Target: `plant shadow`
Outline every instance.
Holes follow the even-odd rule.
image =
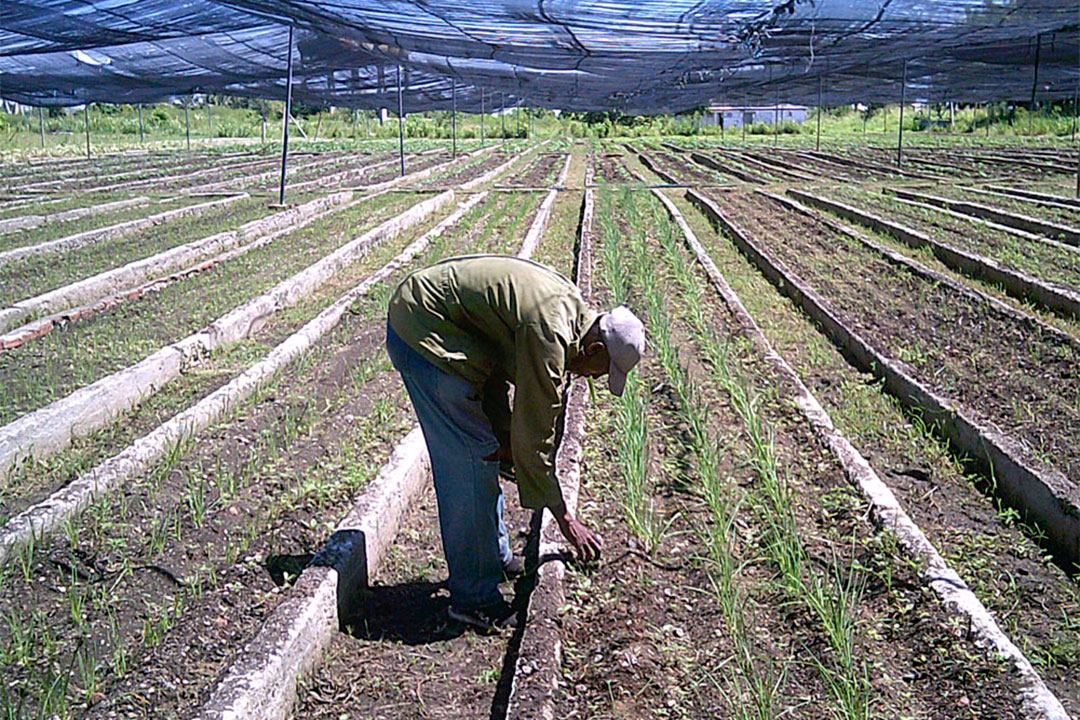
[[[435,582],[417,580],[388,586],[373,586],[357,590],[351,604],[353,608],[348,617],[341,617],[341,630],[358,639],[395,642],[414,646],[449,640],[464,634],[465,626],[448,618],[449,597],[445,581]]]

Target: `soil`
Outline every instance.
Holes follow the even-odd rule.
[[[509,160],[509,155],[505,153],[492,152],[483,156],[479,161],[475,161],[467,166],[444,175],[439,175],[420,184],[420,189],[443,189],[452,188],[472,180],[495,168]]]
[[[540,187],[546,187],[554,183],[565,162],[566,155],[562,153],[540,153],[526,168],[510,177],[503,179],[500,185],[535,188]]]
[[[826,408],[854,424],[857,430],[851,439],[896,493],[902,505],[993,612],[1012,639],[1028,654],[1044,679],[1071,712],[1080,712],[1080,629],[1068,619],[1080,612],[1080,592],[1024,532],[1016,517],[1001,513],[978,487],[958,473],[944,446],[938,448],[928,436],[921,444],[902,440],[904,436],[873,420],[856,417],[856,399],[872,379],[853,370],[835,350],[824,363],[821,351],[811,352],[790,328],[805,322],[798,313],[786,308],[782,317],[757,318],[767,331],[781,333],[781,349]],[[778,244],[793,246],[785,260],[821,291],[838,282],[850,266],[835,260],[826,282],[806,266],[809,258],[821,256],[800,247],[801,241],[841,248],[843,243],[825,230],[802,226],[803,218],[747,198],[720,204],[753,239],[776,253]],[[867,269],[880,266],[882,275],[863,277],[858,301],[851,290],[833,301],[846,321],[865,332],[892,315],[878,295],[899,296],[900,288],[887,280],[898,272],[878,261],[865,259],[860,262]],[[922,317],[948,304],[940,298],[913,316]],[[925,332],[920,323],[908,320],[904,326],[910,334]],[[768,292],[769,286],[763,278],[755,278],[756,292]],[[954,323],[952,343],[958,341],[966,325]],[[858,314],[864,302],[874,302],[875,313]],[[876,342],[904,336],[874,332]],[[796,253],[808,259],[800,265],[790,258]]]
[[[827,194],[839,200],[853,205],[873,214],[883,215],[893,221],[911,228],[921,230],[935,239],[975,254],[994,259],[1006,267],[1017,269],[1033,276],[1074,289],[1080,288],[1080,252],[1048,243],[1023,238],[935,210],[912,206],[880,193],[862,191],[856,188],[830,188]]]
[[[27,615],[61,639],[55,658],[69,658],[79,636],[95,649],[101,673],[89,717],[176,717],[189,715],[207,699],[217,677],[282,597],[281,582],[292,582],[414,420],[406,399],[382,352],[384,291],[363,302],[330,336],[293,364],[283,378],[210,430],[143,481],[96,505],[71,526],[78,539],[56,536],[36,553],[30,582],[11,576],[0,587],[0,615],[28,622]],[[501,212],[496,223],[471,223],[464,234],[436,246],[414,266],[444,254],[472,250],[478,243],[490,251],[506,251],[505,228],[519,227],[526,218]],[[80,629],[67,615],[71,567],[86,577],[74,586],[101,595]],[[4,685],[19,691],[36,689],[34,671],[45,658],[36,658],[24,668],[5,668]],[[504,207],[524,210],[523,199],[497,196],[476,211]],[[203,480],[207,511],[201,523],[196,520],[192,498]],[[8,647],[11,632],[0,624],[0,647]],[[128,652],[123,669],[116,661],[117,646]],[[72,702],[79,704],[79,690],[71,689]],[[159,535],[164,543],[160,550],[151,545]],[[30,696],[29,706],[38,706],[40,698]]]
[[[673,153],[654,150],[650,150],[646,154],[649,158],[658,164],[659,168],[670,174],[682,183],[689,184],[709,184],[728,183],[729,179],[686,160]]]
[[[710,521],[696,486],[696,463],[669,381],[654,358],[648,355],[639,368],[651,396],[649,415],[656,503],[669,527],[665,540],[647,555],[621,522],[619,462],[606,439],[614,433],[609,408],[591,409],[583,471],[582,518],[599,526],[605,537],[605,560],[597,569],[570,573],[563,619],[564,668],[557,694],[556,717],[635,717],[692,718],[733,716],[731,683],[732,637],[712,587],[706,550],[694,528]],[[752,378],[776,433],[774,440],[787,483],[794,489],[800,537],[814,566],[820,569],[839,561],[841,575],[855,566],[868,570],[859,607],[857,655],[874,666],[868,674],[876,711],[887,717],[1019,717],[1012,681],[1005,670],[956,630],[934,596],[921,586],[910,565],[893,556],[887,541],[866,522],[866,507],[852,493],[834,459],[821,448],[784,396],[784,389],[764,363],[744,351],[736,353],[747,378]],[[746,590],[745,616],[752,625],[753,653],[762,661],[787,669],[778,684],[782,704],[770,716],[827,717],[833,702],[811,659],[829,655],[816,618],[779,590],[775,571],[762,555],[762,518],[750,499],[743,503],[737,522],[742,566],[738,581]],[[723,471],[736,495],[756,484],[754,469],[740,459],[743,427],[724,393],[713,387],[686,325],[676,319],[673,338],[685,368],[704,389],[711,431],[726,448]],[[734,332],[732,319],[714,299],[706,310],[722,337]],[[657,281],[664,283],[659,265],[655,266]],[[670,286],[664,296],[677,297]]]
[[[991,207],[1014,214],[1043,219],[1047,221],[1074,227],[1080,226],[1080,207],[1055,207],[1008,196],[1003,194],[986,194],[961,186],[940,185],[932,189],[929,194],[940,195]]]
[[[626,171],[626,169],[619,160],[622,156],[621,154],[602,153],[595,156],[596,169],[595,170],[597,179],[610,183],[626,183],[633,182],[634,178]]]
[[[818,221],[787,210],[771,200],[739,194],[714,194],[722,210],[772,253],[831,302],[845,324],[863,334],[888,355],[906,362],[922,383],[951,398],[1022,442],[1031,461],[1055,466],[1075,482],[1080,476],[1080,449],[1071,430],[1080,419],[1080,409],[1074,401],[1080,394],[1076,346],[1055,334],[1038,334],[1032,325],[1019,322],[946,285],[935,283],[890,263],[876,253],[839,234]]]

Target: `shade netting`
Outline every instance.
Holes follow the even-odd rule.
[[[898,102],[906,66],[907,99],[928,102],[1049,99],[1072,98],[1080,78],[1080,4],[1075,0],[793,0],[765,2],[742,0],[211,0],[4,0],[0,5],[0,96],[28,104],[73,105],[89,102],[152,102],[195,92],[283,99],[287,60],[293,56],[294,98],[308,104],[367,108],[396,107],[399,76],[406,110],[449,109],[453,95],[460,110],[526,105],[566,109],[654,113],[687,110],[713,101],[731,104],[788,102],[833,105],[855,102]]]

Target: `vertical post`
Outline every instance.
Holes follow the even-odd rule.
[[[902,91],[900,110],[900,115],[898,141],[897,156],[897,163],[898,167],[902,165],[902,152],[903,124],[904,106],[906,102],[907,61],[905,58],[903,68]]]
[[[744,106],[741,111],[742,143],[744,147],[746,143],[746,117],[747,113],[746,110],[745,97],[744,99]]]
[[[289,133],[289,120],[291,112],[291,100],[293,77],[293,39],[294,29],[290,23],[288,36],[287,51],[286,97],[282,121],[282,154],[279,193],[279,205],[284,205]]]
[[[456,77],[452,77],[452,159],[456,159]]]
[[[188,99],[185,97],[184,104],[185,128],[186,148],[190,151],[190,123],[189,116]]]
[[[39,106],[39,127],[41,146],[44,149],[46,146],[45,129],[44,125],[43,108],[42,106]]]
[[[501,132],[501,136],[504,142],[506,138],[505,121],[505,94],[501,94],[500,110]]]
[[[90,133],[88,112],[89,102],[84,104],[84,121],[86,140],[86,153],[88,160],[91,156]]]
[[[403,142],[403,107],[402,70],[400,64],[397,67],[397,88],[398,110],[399,146],[399,150],[400,172],[401,176],[405,175],[404,149]]]
[[[955,113],[955,104],[952,100],[949,103],[950,118],[949,121],[949,129],[950,133],[954,133]]]
[[[484,88],[481,86],[480,93],[481,106],[480,119],[480,147],[483,148],[485,143],[485,95]]]
[[[887,103],[883,107],[883,134],[887,135]]]
[[[779,115],[779,91],[777,87],[775,91],[774,102],[774,146],[778,145]]]
[[[816,142],[816,150],[820,152],[821,128],[821,118],[823,110],[822,101],[822,92],[823,78],[819,75],[818,92],[817,125]]]
[[[261,132],[261,143],[264,144],[266,143],[266,114],[265,101],[260,99]]]
[[[206,101],[207,105],[208,127],[208,137],[211,138],[213,137],[212,117],[212,108],[211,101],[208,95]]]
[[[990,134],[990,129],[992,114],[992,103],[988,101],[986,104],[986,137],[988,138]]]
[[[1071,140],[1076,141],[1077,125],[1077,110],[1078,100],[1080,100],[1080,82],[1079,80],[1074,90],[1074,101],[1073,110],[1072,127]]]
[[[1029,111],[1029,136],[1033,134],[1033,119],[1036,107],[1036,100],[1041,49],[1041,33],[1037,35],[1037,39],[1034,68],[1033,73],[1033,81]]]
[[[140,144],[144,143],[144,135],[143,112],[143,106],[140,102],[138,105],[139,131]]]
[[[315,130],[313,142],[317,142],[323,116],[323,109],[320,109],[318,115],[316,128]]]

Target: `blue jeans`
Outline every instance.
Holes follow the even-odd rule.
[[[387,330],[387,350],[392,363],[400,374],[418,417],[430,456],[444,552],[448,567],[451,604],[462,609],[473,609],[502,601],[497,585],[503,578],[503,565],[513,557],[503,517],[503,495],[498,481],[499,463],[482,459],[493,453],[498,447],[490,422],[481,408],[481,393],[465,380],[438,368],[402,341],[388,323]]]

